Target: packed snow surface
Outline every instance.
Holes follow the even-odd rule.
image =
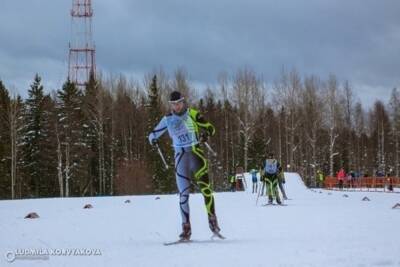
[[[400,266],[400,209],[392,209],[393,205],[400,202],[400,193],[348,192],[307,189],[298,174],[285,172],[287,196],[291,199],[286,201],[287,206],[261,206],[267,202],[265,196],[261,196],[256,206],[257,194],[252,194],[249,187],[246,192],[227,192],[215,194],[216,208],[222,235],[226,236],[227,240],[211,240],[202,195],[192,194],[190,200],[193,243],[164,246],[163,243],[176,240],[181,230],[178,200],[178,195],[162,195],[50,199],[0,201],[0,266],[188,266],[294,266]],[[23,219],[30,212],[38,212],[40,219]],[[82,209],[85,204],[91,204],[93,209]],[[247,184],[251,186],[251,179],[246,174]],[[366,195],[371,201],[361,201]]]

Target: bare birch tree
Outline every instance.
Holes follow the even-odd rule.
[[[254,117],[256,113],[258,100],[260,99],[262,92],[261,88],[262,84],[261,80],[257,78],[254,72],[247,69],[238,71],[234,79],[233,86],[233,100],[235,104],[238,108],[237,120],[239,124],[240,129],[240,133],[243,138],[243,159],[244,169],[247,170],[248,164],[248,160],[249,156],[248,154],[249,146],[254,129]]]
[[[329,140],[329,175],[334,177],[334,157],[340,153],[336,151],[336,141],[339,136],[338,127],[338,122],[341,111],[338,104],[338,88],[337,79],[335,75],[330,75],[327,83],[326,98],[326,104],[325,114],[326,120],[326,127],[328,128]]]
[[[21,98],[18,96],[11,99],[9,108],[8,113],[8,120],[10,129],[11,149],[11,197],[13,200],[16,196],[15,189],[17,178],[17,172],[18,152],[18,145],[20,137],[19,133],[19,129],[21,125],[21,122],[19,118],[21,114],[22,102]]]

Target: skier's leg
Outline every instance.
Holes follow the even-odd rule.
[[[189,160],[190,160],[188,152],[182,149],[175,152],[175,166],[176,180],[177,186],[179,193],[179,201],[180,209],[182,220],[182,227],[183,231],[179,238],[186,239],[190,239],[191,232],[190,221],[189,197],[191,184],[190,179],[190,169]]]
[[[285,189],[281,180],[279,180],[279,183],[278,183],[280,191],[281,191],[283,199],[285,199],[286,201],[287,197],[285,191]]]
[[[209,181],[208,170],[208,164],[206,159],[203,154],[203,150],[197,146],[192,147],[193,154],[193,158],[191,162],[191,169],[194,173],[195,182],[196,182],[204,198],[205,203],[208,215],[215,215],[214,201],[213,194]]]
[[[272,183],[272,186],[273,194],[275,198],[277,203],[280,204],[281,204],[281,200],[279,194],[278,188],[278,184],[279,182],[277,177],[276,176]]]
[[[265,181],[263,177],[261,180],[262,185],[261,183],[260,191],[261,189],[260,193],[260,196],[263,196],[264,192],[265,185]]]
[[[215,233],[219,233],[220,229],[218,225],[217,218],[215,212],[215,205],[214,201],[213,192],[209,181],[208,170],[208,164],[206,159],[204,156],[203,151],[197,146],[193,146],[193,162],[192,160],[193,165],[193,169],[196,183],[197,183],[204,198],[206,208],[208,216],[210,230]]]
[[[272,204],[273,198],[273,191],[272,182],[270,178],[271,177],[267,177],[265,180],[266,187],[267,187],[268,203],[271,204]]]

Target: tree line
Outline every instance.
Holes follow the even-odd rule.
[[[26,99],[11,93],[0,79],[0,199],[44,197],[92,196],[176,192],[173,169],[165,170],[158,154],[148,143],[147,136],[164,114],[169,112],[168,94],[174,90],[184,92],[190,105],[200,110],[216,128],[216,135],[210,141],[210,145],[218,154],[217,158],[208,152],[211,180],[216,191],[228,189],[227,175],[235,172],[239,166],[247,170],[259,167],[266,153],[271,150],[281,162],[286,171],[299,171],[309,186],[316,186],[316,170],[322,170],[325,175],[333,175],[340,167],[373,176],[377,171],[399,177],[400,165],[400,92],[394,87],[389,102],[376,101],[372,107],[365,110],[348,81],[339,82],[335,75],[331,75],[325,80],[313,75],[301,77],[297,70],[283,70],[278,78],[269,85],[256,73],[250,69],[244,68],[231,75],[223,73],[218,76],[218,83],[199,92],[192,84],[185,69],[177,69],[171,78],[161,69],[145,75],[143,81],[129,80],[123,75],[105,78],[100,75],[96,78],[92,75],[85,87],[80,88],[67,79],[60,89],[49,92],[43,86],[41,77],[37,74],[31,83]],[[170,141],[163,137],[161,148],[169,164],[173,167],[173,155]]]

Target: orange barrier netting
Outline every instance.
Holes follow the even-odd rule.
[[[345,178],[343,181],[343,189],[352,189],[372,191],[379,189],[383,189],[383,191],[389,191],[388,189],[390,185],[394,188],[396,187],[400,187],[400,177],[360,177],[358,178],[349,179]],[[336,177],[326,176],[324,182],[324,187],[327,189],[335,189],[339,188],[339,182]]]

